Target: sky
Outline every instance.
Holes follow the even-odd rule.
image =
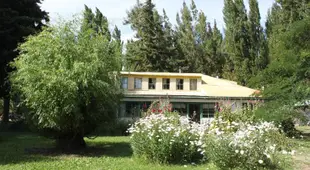
[[[84,8],[84,4],[93,9],[93,11],[96,7],[108,18],[111,29],[116,25],[121,31],[122,35],[122,39],[125,43],[129,39],[133,38],[134,34],[129,25],[123,25],[123,22],[126,17],[126,11],[130,10],[136,3],[136,0],[44,0],[41,5],[42,9],[48,12],[50,17],[51,22],[55,22],[60,17],[66,19],[70,19],[77,14],[81,14]],[[212,23],[215,19],[218,25],[218,28],[223,31],[224,25],[222,10],[224,5],[224,0],[195,0],[196,5],[198,9],[203,11],[206,14],[208,22]],[[179,12],[182,7],[184,1],[188,4],[190,4],[190,0],[153,0],[154,5],[155,4],[158,11],[162,12],[164,8],[172,24],[176,24],[176,13]],[[271,7],[274,0],[258,0],[261,16],[261,24],[264,26],[268,9]],[[248,0],[245,0],[246,7],[248,8]]]

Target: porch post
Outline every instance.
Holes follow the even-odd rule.
[[[203,117],[203,104],[199,104],[200,108],[200,124]]]

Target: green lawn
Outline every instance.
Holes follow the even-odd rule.
[[[1,138],[0,141],[0,169],[10,169],[15,170],[36,169],[40,170],[45,169],[51,170],[52,169],[75,169],[114,170],[120,170],[124,169],[131,170],[152,170],[163,169],[167,170],[186,169],[202,170],[211,169],[216,169],[211,165],[206,165],[192,166],[188,165],[170,166],[165,166],[153,164],[146,164],[132,157],[132,151],[129,144],[129,137],[99,137],[93,140],[86,139],[89,147],[86,151],[80,153],[72,154],[51,153],[40,151],[42,154],[33,154],[34,150],[28,148],[48,148],[52,146],[53,142],[52,140],[32,134],[26,133],[0,133]],[[32,151],[32,154],[28,153]]]
[[[74,169],[117,170],[125,169],[132,170],[146,169],[149,170],[156,170],[160,169],[169,170],[185,169],[204,170],[208,169],[212,170],[216,169],[214,165],[210,164],[196,166],[186,165],[182,165],[166,166],[154,164],[147,164],[137,159],[133,158],[128,137],[99,137],[93,140],[87,139],[88,149],[82,152],[73,154],[69,154],[50,152],[49,148],[53,147],[53,141],[49,139],[28,133],[0,133],[0,169],[10,169],[15,170],[36,169],[40,170],[45,169],[51,170],[52,169]],[[303,140],[292,139],[292,143],[298,152],[294,157],[294,169],[310,169],[310,136],[306,136],[310,134],[310,127],[301,127],[300,129],[305,133],[305,137]],[[40,154],[36,152],[39,150]],[[42,148],[46,148],[43,151]]]

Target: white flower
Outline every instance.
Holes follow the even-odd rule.
[[[286,156],[287,152],[287,151],[283,150],[282,153],[283,154],[285,154]]]
[[[235,153],[239,153],[239,150],[235,150]]]
[[[187,165],[184,165],[184,167],[187,167]]]
[[[292,150],[291,153],[292,157],[296,152],[295,150]]]
[[[263,160],[259,160],[259,162],[258,160],[259,164],[263,164]]]
[[[242,151],[241,149],[240,154],[243,155],[244,153],[243,149]]]

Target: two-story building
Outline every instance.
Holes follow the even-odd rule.
[[[177,73],[155,72],[121,72],[122,80],[122,87],[124,90],[124,97],[121,104],[118,116],[120,118],[130,118],[139,117],[142,109],[146,109],[152,102],[161,98],[168,98],[172,104],[173,110],[179,111],[178,112],[183,115],[188,115],[190,118],[194,111],[200,115],[200,120],[204,120],[204,118],[212,118],[215,113],[215,106],[218,102],[225,101],[230,101],[232,104],[232,109],[239,109],[246,105],[250,105],[257,98],[252,95],[258,91],[239,85],[236,82],[217,78],[197,73]]]

